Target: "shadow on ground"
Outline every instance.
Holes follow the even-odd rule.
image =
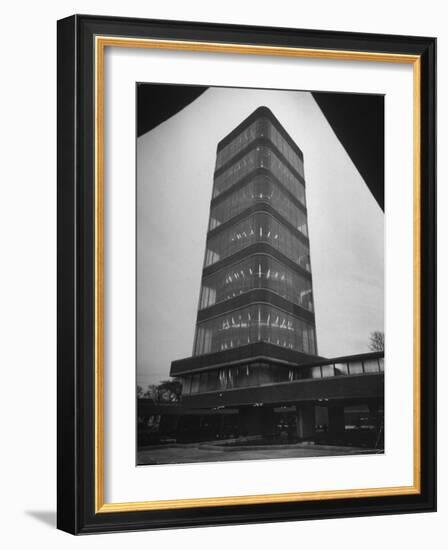
[[[56,510],[28,510],[24,512],[30,516],[44,524],[53,528],[56,528]]]

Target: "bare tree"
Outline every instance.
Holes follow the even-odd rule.
[[[182,388],[182,384],[177,380],[169,379],[171,380],[165,380],[160,383],[158,387],[159,397],[159,401],[178,402],[181,398]]]
[[[148,385],[145,392],[141,386],[137,386],[137,396],[140,398],[151,399],[154,403],[171,402],[177,402],[181,400],[182,384],[177,380],[170,379],[162,381],[158,384]]]
[[[372,352],[375,352],[384,351],[385,347],[385,339],[384,332],[378,331],[374,331],[370,333],[369,341],[370,339],[369,348]]]
[[[144,398],[150,399],[155,402],[159,401],[158,389],[157,385],[152,384],[147,386],[147,389],[143,395]]]

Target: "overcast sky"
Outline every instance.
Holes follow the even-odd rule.
[[[217,143],[260,105],[269,107],[304,153],[305,177],[318,350],[319,355],[330,357],[367,352],[370,332],[384,329],[384,215],[310,93],[222,88],[210,88],[187,107],[137,140],[137,383],[144,387],[168,378],[171,360],[191,356],[205,247]]]

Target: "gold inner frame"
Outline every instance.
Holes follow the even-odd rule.
[[[96,36],[94,48],[95,62],[95,257],[95,340],[94,372],[95,376],[95,513],[103,513],[234,505],[291,502],[419,494],[421,490],[421,468],[420,445],[421,437],[420,414],[421,401],[420,380],[420,365],[421,259],[421,217],[420,213],[421,191],[420,171],[421,159],[420,127],[421,123],[421,56],[383,53],[361,52],[337,50],[312,49],[204,42],[127,38],[111,36]],[[168,50],[279,56],[337,60],[401,63],[413,64],[413,287],[414,313],[413,336],[413,485],[407,486],[253,495],[133,502],[105,503],[104,498],[104,56],[106,47],[144,48]]]

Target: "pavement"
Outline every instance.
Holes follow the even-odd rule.
[[[317,457],[349,455],[374,454],[379,452],[374,449],[320,445],[311,445],[306,443],[285,445],[263,445],[252,447],[234,447],[219,445],[212,443],[199,443],[195,444],[171,444],[160,446],[142,448],[137,455],[137,465],[162,464],[176,464],[252,460]]]

